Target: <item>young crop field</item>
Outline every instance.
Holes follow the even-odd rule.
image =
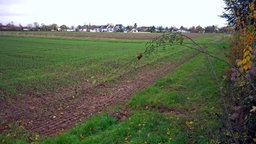
[[[150,39],[161,35],[157,34],[105,33],[58,33],[30,32],[26,33],[12,32],[0,32],[0,39],[0,134],[0,142],[5,143],[29,143],[33,142],[44,143],[160,143],[210,143],[219,142],[220,138],[219,132],[222,125],[220,118],[222,114],[221,103],[217,90],[217,84],[211,74],[212,70],[208,65],[205,55],[187,47],[179,46],[160,48],[150,55],[144,55],[145,45]],[[189,34],[197,42],[207,47],[208,52],[224,59],[223,52],[227,45],[223,35],[211,34],[200,34],[195,35]],[[225,64],[215,59],[211,59],[219,78],[225,69]],[[183,42],[193,46],[191,42],[186,40]],[[136,58],[142,52],[142,59]]]
[[[97,80],[97,78],[104,77],[110,72],[114,72],[116,68],[122,67],[129,62],[140,52],[142,52],[145,42],[141,41],[131,41],[103,40],[88,40],[66,39],[35,38],[27,37],[3,37],[0,38],[1,42],[0,46],[1,48],[1,69],[0,69],[2,78],[1,81],[1,88],[5,91],[2,91],[1,98],[4,98],[5,92],[13,94],[26,94],[28,91],[33,92],[37,91],[37,92],[54,89],[59,86],[72,84],[81,81],[86,81]]]

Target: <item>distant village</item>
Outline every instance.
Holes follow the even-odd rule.
[[[18,25],[14,25],[14,24],[15,23],[11,22],[5,25],[4,25],[0,23],[0,31],[56,31],[77,32],[114,32],[135,33],[158,33],[171,32],[192,33],[231,33],[233,30],[233,28],[229,26],[222,27],[220,28],[214,25],[205,27],[197,26],[193,26],[189,28],[184,27],[182,26],[179,28],[175,27],[149,26],[137,26],[137,24],[125,26],[121,24],[117,24],[113,25],[114,24],[98,25],[90,25],[92,24],[85,25],[71,26],[69,27],[65,25],[61,25],[59,26],[56,24],[46,25],[42,24],[40,25],[36,22],[32,24],[28,24],[27,26]]]

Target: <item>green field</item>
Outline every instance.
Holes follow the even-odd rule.
[[[22,88],[21,94],[30,89],[38,91],[47,90],[56,88],[56,86],[70,84],[79,81],[83,81],[92,77],[101,77],[115,67],[121,67],[126,63],[136,57],[139,52],[143,52],[143,48],[146,42],[142,41],[128,41],[106,40],[95,40],[63,39],[38,38],[22,37],[10,37],[2,36],[0,39],[0,57],[1,89],[10,92],[15,93],[19,86]]]
[[[190,58],[197,52],[188,48],[180,46],[176,46],[169,48],[161,48],[156,52],[148,57],[144,57],[139,61],[135,58],[139,53],[143,53],[145,49],[145,45],[148,40],[131,40],[75,38],[59,37],[51,38],[47,37],[7,36],[0,36],[0,74],[1,78],[0,82],[1,98],[7,100],[13,98],[26,97],[28,91],[40,94],[62,87],[66,88],[81,83],[86,83],[93,86],[99,83],[111,81],[114,83],[119,76],[130,75],[136,75],[138,70],[148,70],[156,68],[159,66],[181,64],[178,69],[157,81],[151,86],[132,96],[126,105],[118,105],[113,109],[101,114],[94,115],[85,121],[83,121],[72,129],[52,138],[25,130],[17,123],[12,124],[4,131],[0,135],[1,143],[89,143],[180,143],[220,143],[222,138],[220,134],[223,125],[222,118],[221,98],[217,92],[217,85],[215,80],[212,76],[212,71],[207,62],[205,55],[200,54],[192,59]],[[206,35],[196,39],[196,41],[205,45],[212,54],[224,59],[223,53],[228,44],[223,40],[223,35]],[[211,60],[219,78],[220,78],[225,70],[225,64],[215,59]],[[129,114],[124,121],[120,121],[109,113],[116,111],[121,111],[124,109],[129,109]],[[1,121],[0,126],[9,122]]]
[[[145,49],[146,40],[106,40],[84,39],[51,38],[24,37],[2,36],[0,38],[0,75],[1,73],[0,86],[1,91],[0,96],[2,99],[7,95],[11,95],[24,94],[29,91],[35,91],[39,93],[47,90],[51,90],[60,86],[73,84],[82,81],[105,81],[116,75],[121,75],[128,72],[126,68],[133,70],[133,67],[141,67],[144,65],[152,63],[167,56],[173,55],[172,58],[177,57],[177,54],[184,53],[186,50],[188,54],[189,52],[187,48],[179,47],[175,47],[171,49],[163,50],[158,51],[157,55],[145,60],[144,59],[138,63],[134,64],[136,60],[136,56],[140,53],[143,53]]]

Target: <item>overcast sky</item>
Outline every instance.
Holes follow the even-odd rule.
[[[219,17],[223,11],[224,4],[223,0],[106,0],[73,0],[69,1],[65,0],[0,0],[0,23],[6,24],[12,21],[17,25],[20,24],[24,25],[31,24],[35,22],[47,24],[51,24],[55,23],[59,25],[65,24],[68,26],[74,26],[88,24],[93,24],[100,25],[110,23],[115,24],[132,25],[136,22],[138,26],[174,26],[178,27],[183,26],[187,27],[200,25],[205,26],[213,25],[222,26],[226,25],[225,19]]]

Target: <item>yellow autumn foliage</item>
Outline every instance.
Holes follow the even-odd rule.
[[[252,55],[253,50],[252,46],[254,42],[255,38],[255,29],[256,31],[254,19],[256,18],[256,10],[254,9],[255,7],[255,0],[253,0],[248,6],[251,11],[250,12],[248,16],[247,14],[247,20],[251,21],[254,23],[254,27],[253,25],[248,25],[244,24],[249,22],[242,21],[239,17],[243,17],[244,15],[238,11],[237,10],[235,16],[238,18],[236,22],[236,25],[239,30],[239,36],[237,40],[240,45],[238,46],[243,50],[239,52],[242,52],[241,57],[235,57],[238,59],[242,59],[236,63],[239,68],[243,70],[242,72],[244,72],[250,69],[251,68],[253,53]],[[239,56],[238,54],[237,56]]]
[[[243,64],[243,61],[239,61],[237,64],[238,68],[239,67]]]
[[[237,66],[243,71],[240,72],[244,72],[250,69],[251,68],[253,53],[252,55],[253,50],[252,46],[255,38],[255,27],[249,26],[248,26],[245,28],[240,29],[240,35],[239,40],[243,49],[242,60],[241,60],[237,62]]]

